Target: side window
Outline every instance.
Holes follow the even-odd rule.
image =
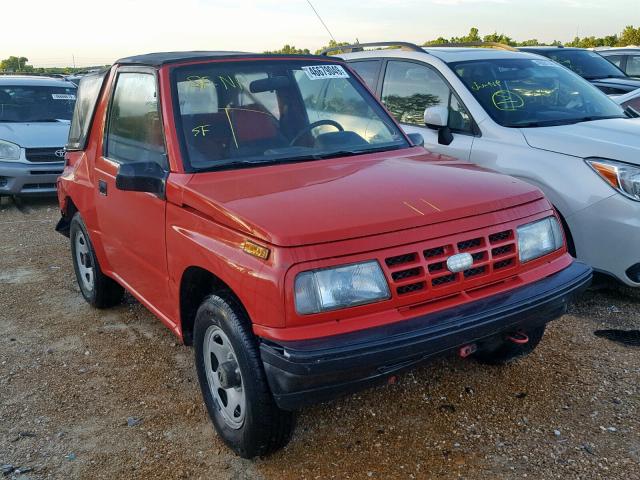
[[[620,68],[622,68],[622,56],[620,55],[607,55],[603,57],[615,65]]]
[[[373,91],[375,91],[377,82],[380,65],[381,62],[377,60],[371,61],[357,61],[349,64],[350,67],[355,70],[358,74],[365,82],[369,88]]]
[[[640,55],[636,55],[632,56],[629,56],[627,59],[626,71],[627,75],[632,76],[640,76]]]
[[[470,115],[439,74],[431,68],[411,62],[395,61],[390,61],[387,66],[385,77],[383,82],[382,101],[399,122],[420,126],[424,126],[424,112],[426,108],[436,106],[446,106],[449,110],[449,126],[454,132],[472,132]]]
[[[106,154],[109,158],[123,163],[152,161],[164,166],[166,165],[163,135],[160,118],[155,76],[151,74],[139,73],[119,73],[110,109],[106,145]]]

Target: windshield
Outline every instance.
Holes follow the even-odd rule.
[[[604,94],[591,84],[557,64],[547,59],[518,58],[465,61],[450,64],[451,67],[494,121],[505,127],[535,127],[568,124],[593,120],[625,116],[623,110]]]
[[[76,97],[76,87],[31,86],[23,85],[0,85],[0,122],[44,122],[71,121]]]
[[[177,99],[177,125],[183,136],[185,161],[192,170],[208,170],[258,164],[308,160],[394,149],[409,146],[399,129],[371,94],[340,64],[307,60],[297,61],[283,60],[213,63],[175,68],[173,75],[174,95]]]
[[[585,50],[569,50],[557,49],[557,50],[544,51],[544,55],[575,72],[579,75],[587,79],[592,79],[618,77],[626,77],[623,71],[597,53]],[[534,52],[540,54],[540,51]]]

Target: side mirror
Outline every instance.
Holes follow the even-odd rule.
[[[417,146],[424,147],[424,137],[419,133],[410,133],[407,135],[413,146]]]
[[[424,114],[424,122],[427,127],[436,128],[446,127],[448,124],[448,120],[449,112],[447,107],[443,106],[432,106],[425,109]]]
[[[163,200],[165,195],[165,188],[167,173],[157,162],[136,162],[134,163],[127,163],[120,165],[116,179],[116,188],[125,191],[132,191],[153,193]]]

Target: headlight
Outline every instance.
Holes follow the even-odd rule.
[[[295,280],[295,304],[298,314],[309,314],[370,303],[390,298],[389,288],[383,273],[377,261],[369,261],[360,263],[331,268],[307,271],[299,273]]]
[[[519,255],[520,261],[524,263],[552,252],[562,247],[564,242],[563,235],[556,217],[548,217],[544,219],[517,227]]]
[[[634,200],[640,201],[640,167],[616,161],[596,159],[598,160],[587,160],[587,162],[601,178],[622,194]]]
[[[20,147],[13,143],[2,140],[0,140],[0,160],[8,160],[12,161],[19,160],[20,156]]]

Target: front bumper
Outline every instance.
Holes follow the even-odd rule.
[[[62,172],[64,167],[64,162],[30,163],[6,162],[0,162],[0,195],[20,195],[43,194],[56,194],[56,181],[58,177]]]
[[[611,275],[627,285],[634,287],[640,287],[640,283],[635,278],[630,278],[627,272],[630,267],[640,263],[640,203],[629,199],[620,194],[615,194],[571,215],[566,218],[576,247],[576,252],[579,259],[590,265],[597,271]]]
[[[280,408],[291,410],[307,405],[332,399],[342,394],[356,391],[378,383],[392,375],[424,361],[429,358],[471,343],[478,343],[515,330],[543,325],[565,313],[570,299],[588,287],[592,276],[591,268],[577,260],[572,265],[553,275],[522,287],[455,308],[397,323],[341,335],[311,340],[284,342],[262,341],[260,347],[266,375],[276,402]]]

